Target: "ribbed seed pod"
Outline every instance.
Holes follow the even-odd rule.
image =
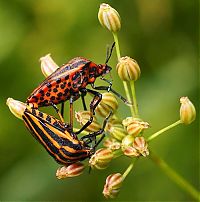
[[[139,151],[138,153],[137,149],[132,146],[127,146],[127,148],[126,146],[124,150],[123,148],[123,151],[124,155],[131,157],[136,157],[140,156]]]
[[[8,106],[11,112],[18,118],[23,120],[22,118],[22,114],[23,115],[25,110],[27,106],[26,104],[17,100],[15,100],[12,98],[8,98],[6,103]]]
[[[85,125],[90,118],[90,114],[92,114],[88,111],[78,111],[80,112],[75,112],[75,116],[76,120],[80,123],[81,126]],[[94,132],[99,130],[101,129],[101,125],[97,122],[97,118],[93,115],[93,121],[85,130],[90,132]]]
[[[94,155],[93,154],[89,161],[90,166],[93,168],[99,169],[103,169],[107,168],[107,167],[112,159],[113,157],[113,155],[112,150],[106,148],[102,148],[98,150],[97,150]]]
[[[135,81],[139,78],[141,73],[140,68],[137,62],[133,59],[127,56],[120,58],[116,68],[117,68],[117,71],[120,78],[124,81],[131,81],[131,80]]]
[[[182,122],[182,123],[186,124],[186,125],[191,123],[195,120],[196,116],[196,112],[195,108],[193,104],[189,99],[188,97],[181,97],[180,100],[181,105],[180,110],[180,118]]]
[[[133,135],[134,137],[138,135],[145,129],[149,128],[149,124],[147,122],[143,122],[143,121],[137,118],[136,119],[131,117],[126,118],[123,122],[122,122],[124,126],[125,126],[127,131],[129,135]]]
[[[114,173],[116,174],[112,174],[107,177],[105,185],[104,184],[103,195],[107,198],[115,198],[118,194],[120,190],[121,185],[122,187],[123,178],[122,174],[118,173]]]
[[[133,143],[133,147],[138,151],[138,153],[145,157],[149,155],[148,145],[145,139],[143,138],[145,137],[136,137]]]
[[[63,179],[65,178],[78,176],[82,174],[85,167],[84,164],[83,164],[79,162],[72,164],[68,166],[63,166],[57,169],[56,176],[59,179]]]
[[[98,14],[98,18],[101,25],[107,29],[112,32],[116,32],[120,30],[121,28],[121,20],[118,12],[113,8],[109,5],[104,3],[103,2],[100,6]]]
[[[102,94],[102,99],[98,106],[97,107],[95,111],[101,116],[103,117],[107,117],[111,111],[113,113],[117,110],[118,106],[118,102],[116,98],[112,93],[108,92]]]
[[[115,139],[113,138],[106,138],[104,141],[103,145],[109,149],[113,150],[117,150],[120,149],[121,145],[122,144]]]
[[[58,69],[59,67],[53,60],[50,55],[51,54],[47,54],[46,56],[40,58],[41,66],[41,70],[44,76],[47,77],[50,75],[55,71],[56,71],[57,67]]]

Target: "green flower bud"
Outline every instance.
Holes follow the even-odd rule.
[[[118,106],[118,102],[116,98],[112,93],[108,92],[102,94],[102,99],[98,106],[97,106],[95,111],[101,116],[103,117],[107,117],[112,110],[113,113],[117,110]]]
[[[117,68],[117,71],[120,78],[124,81],[131,81],[131,80],[135,81],[139,78],[141,73],[140,68],[137,62],[133,59],[127,56],[125,57],[120,58],[116,68]]]
[[[126,135],[123,139],[121,144],[121,148],[123,152],[127,147],[132,146],[134,140],[134,136],[130,135]]]
[[[65,178],[78,176],[82,174],[84,169],[85,168],[83,164],[79,162],[72,164],[68,166],[63,166],[57,169],[56,176],[59,179],[63,179]]]
[[[98,14],[98,18],[101,25],[106,28],[110,31],[112,32],[116,32],[120,30],[121,28],[121,22],[119,13],[113,8],[109,5],[104,3],[103,2],[100,6]]]
[[[188,97],[181,97],[180,100],[181,105],[180,110],[180,118],[182,122],[182,123],[186,124],[186,125],[191,123],[195,120],[196,116],[196,112],[195,108],[193,104],[189,99]]]
[[[112,174],[107,177],[105,185],[104,184],[103,195],[107,198],[115,198],[118,194],[122,185],[123,180],[123,176],[119,173],[114,173],[116,174]]]
[[[118,140],[118,141],[122,141],[122,140],[127,134],[122,125],[113,125],[113,127],[112,125],[108,131],[112,137]]]
[[[97,150],[94,155],[93,154],[89,161],[90,166],[93,168],[99,169],[103,169],[107,168],[107,167],[112,159],[113,157],[113,155],[112,150],[106,148],[102,148],[98,150]]]
[[[47,54],[46,56],[40,58],[41,66],[41,70],[45,77],[48,77],[50,75],[54,72],[55,72],[58,67],[59,69],[59,67],[53,60],[50,55],[51,54]]]
[[[15,100],[12,98],[8,98],[6,103],[8,106],[11,112],[18,118],[23,120],[22,118],[22,114],[23,115],[25,110],[27,106],[25,103]]]
[[[78,122],[79,122],[81,126],[85,125],[90,118],[91,117],[91,113],[88,111],[78,111],[80,112],[75,112],[75,117]],[[93,115],[93,121],[85,130],[90,132],[94,132],[99,130],[101,129],[101,125],[97,122],[97,118]]]

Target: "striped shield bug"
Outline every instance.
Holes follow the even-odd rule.
[[[104,90],[111,91],[126,103],[128,104],[127,100],[118,93],[112,89],[112,83],[103,77],[110,72],[111,68],[107,64],[111,56],[112,51],[114,47],[114,43],[111,48],[110,53],[107,54],[107,58],[105,64],[100,64],[98,65],[91,61],[87,59],[81,57],[77,57],[71,60],[66,64],[65,64],[59,68],[44,80],[31,94],[27,99],[27,103],[33,105],[33,108],[37,108],[39,107],[52,105],[55,109],[57,104],[62,103],[68,99],[70,103],[70,124],[73,129],[73,102],[81,96],[82,98],[84,108],[86,111],[86,106],[84,97],[88,91],[95,96],[90,104],[91,119],[77,132],[77,134],[84,130],[91,123],[93,119],[93,115],[96,107],[102,99],[102,95],[97,91],[86,88],[89,83],[93,89],[100,90]],[[94,83],[97,77],[99,77],[103,80],[109,83],[109,86],[101,86],[95,87]],[[63,114],[61,113],[60,117],[62,121]]]
[[[89,134],[84,136],[79,140],[76,135],[72,131],[70,125],[60,121],[54,117],[40,111],[36,109],[31,108],[28,106],[25,110],[22,117],[26,126],[33,136],[47,151],[57,162],[64,165],[68,165],[85,159],[90,157],[94,152],[97,146],[105,136],[104,129],[109,118],[111,114],[104,120],[103,127],[99,131],[95,132]],[[101,138],[96,142],[96,136],[100,135],[102,134]],[[95,141],[94,147],[89,144]]]

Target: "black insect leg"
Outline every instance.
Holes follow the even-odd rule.
[[[80,90],[81,92],[81,97],[84,110],[85,111],[87,111],[87,109],[85,101],[85,95],[87,94],[87,90],[84,88]]]
[[[91,148],[95,149],[103,139],[105,137],[104,130],[108,121],[112,114],[112,112],[109,113],[109,114],[105,119],[103,123],[103,124],[102,128],[98,131],[91,133],[89,133],[89,134],[82,137],[81,140],[83,140],[86,144],[88,144],[92,142],[93,141],[95,141],[95,145]],[[96,142],[96,136],[100,135],[101,134],[102,134],[101,138]],[[88,139],[86,140],[84,141],[84,139]]]
[[[88,89],[86,89],[87,91],[88,92],[94,95],[94,97],[90,104],[90,108],[91,116],[89,120],[87,121],[85,125],[83,125],[83,127],[78,131],[74,133],[78,134],[80,133],[85,129],[92,123],[93,119],[93,115],[95,114],[94,112],[97,106],[100,102],[102,98],[102,94],[99,93],[99,92]]]
[[[114,93],[117,97],[121,99],[126,105],[132,105],[132,103],[131,103],[121,95],[118,93],[113,89],[112,89],[110,85],[108,86],[96,86],[92,83],[91,85],[93,89],[100,90],[106,90],[106,91]]]
[[[59,111],[59,110],[55,104],[51,102],[52,107],[54,108],[59,116],[61,121],[64,122],[63,116],[62,115]]]

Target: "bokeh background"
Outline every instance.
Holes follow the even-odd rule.
[[[101,27],[98,21],[97,16],[100,3],[108,3],[119,11],[122,21],[122,28],[119,34],[121,52],[123,56],[128,55],[137,60],[141,68],[142,73],[141,77],[136,83],[136,90],[140,116],[152,126],[145,134],[147,137],[158,130],[179,119],[179,97],[188,96],[193,102],[198,110],[199,101],[198,92],[198,29],[199,25],[198,18],[198,0],[125,0],[121,1],[113,0],[102,1],[94,0],[77,0],[73,1],[65,0],[14,0],[8,1],[0,0],[0,127],[0,200],[31,201],[104,201],[102,191],[106,176],[114,172],[123,172],[130,163],[130,158],[120,158],[113,161],[107,170],[99,171],[93,171],[89,175],[86,169],[83,175],[75,178],[60,181],[56,179],[55,172],[58,166],[46,152],[32,137],[26,129],[22,121],[12,115],[5,104],[9,96],[24,102],[30,93],[44,78],[40,71],[39,58],[50,52],[56,62],[60,65],[77,56],[83,56],[97,63],[104,63],[106,55],[106,46],[113,43],[113,39],[111,33]],[[199,137],[198,128],[199,123],[198,115],[196,121],[188,126],[181,125],[164,134],[151,143],[150,147],[193,185],[199,190]],[[150,159],[140,159],[135,168],[126,179],[116,201],[192,201],[192,198],[173,183]],[[116,56],[115,50],[109,63],[113,68],[112,74],[114,79],[113,87],[124,95],[123,87],[115,72]],[[123,118],[130,114],[129,109],[119,100],[120,106],[118,114]],[[52,109],[40,109],[49,113],[54,113]],[[78,100],[75,107],[78,111],[81,107]],[[66,110],[66,120],[68,114]]]

